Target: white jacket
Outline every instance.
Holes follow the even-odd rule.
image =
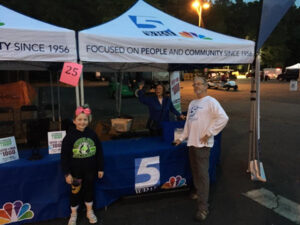
[[[202,147],[212,147],[214,143],[214,136],[218,134],[226,125],[229,119],[227,115],[224,110],[216,99],[210,96],[205,96],[205,97],[191,101],[189,105],[188,110],[187,119],[185,125],[184,130],[180,138],[180,142],[187,138],[187,146]],[[207,144],[201,143],[200,139],[206,135],[210,137]]]

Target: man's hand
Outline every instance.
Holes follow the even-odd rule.
[[[65,176],[65,179],[66,183],[71,184],[72,184],[73,180],[73,178],[71,174],[67,174],[69,175]]]
[[[175,146],[179,146],[177,145],[181,144],[181,141],[178,139],[173,142]]]
[[[181,113],[180,118],[181,120],[185,120],[186,118],[186,116],[185,116],[182,114]]]
[[[139,83],[139,90],[142,90],[144,86],[144,82],[140,82],[142,83]]]
[[[205,137],[200,138],[200,143],[207,144],[208,143],[208,139],[211,137],[207,135],[203,136]]]
[[[100,179],[104,176],[104,172],[102,171],[98,171],[98,178]]]

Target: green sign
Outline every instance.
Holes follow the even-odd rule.
[[[62,135],[63,137],[62,133],[53,133],[52,136],[53,139],[62,139],[63,138]]]
[[[11,139],[2,139],[0,142],[0,147],[7,147],[12,145],[12,143]]]

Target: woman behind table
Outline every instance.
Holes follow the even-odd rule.
[[[94,189],[94,184],[96,177],[102,178],[104,174],[103,169],[103,158],[101,142],[99,140],[95,132],[87,127],[91,116],[91,110],[87,107],[77,107],[73,121],[75,127],[72,127],[63,140],[61,154],[61,163],[66,182],[71,185],[70,206],[71,204],[71,214],[68,225],[76,225],[77,217],[77,211],[81,199],[83,199],[85,203],[87,211],[86,215],[90,223],[94,224],[97,223],[97,218],[94,213],[93,209]]]
[[[149,118],[147,123],[147,127],[150,131],[150,134],[154,136],[155,135],[161,135],[162,133],[162,122],[165,121],[169,121],[169,113],[170,111],[175,115],[181,119],[185,119],[185,116],[179,113],[175,108],[170,98],[166,96],[165,95],[165,90],[163,85],[159,84],[156,86],[155,91],[155,96],[145,96],[145,92],[143,89],[144,85],[143,83],[139,85],[138,97],[140,102],[148,106],[149,112]]]

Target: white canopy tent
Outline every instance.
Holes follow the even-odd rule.
[[[135,5],[126,12],[117,18],[104,24],[84,30],[79,32],[79,51],[80,59],[84,64],[85,70],[116,71],[141,71],[168,70],[168,64],[240,64],[252,63],[254,58],[254,42],[249,40],[245,40],[221,34],[192,25],[169,15],[153,7],[142,0],[139,0]]]
[[[300,69],[300,63],[298,63],[293,65],[285,68],[288,70],[291,70],[294,69],[292,70],[296,69]]]
[[[47,69],[54,62],[63,62],[67,61],[76,62],[77,58],[75,31],[52,25],[26,16],[0,5],[0,69],[5,70],[42,70]]]
[[[77,55],[75,31],[49,24],[26,16],[0,5],[0,70],[34,70],[41,71],[46,70],[50,71],[51,94],[53,118],[54,121],[54,101],[52,79],[52,71],[58,71],[62,69],[62,62],[77,62]],[[58,110],[59,122],[60,120],[60,96],[59,85],[57,89],[58,97]]]
[[[78,36],[79,44],[79,57],[83,64],[85,71],[118,72],[132,71],[136,72],[147,71],[171,71],[178,70],[175,65],[214,64],[243,64],[252,63],[254,56],[254,42],[224,35],[195,26],[180,20],[165,13],[153,7],[142,0],[138,0],[131,8],[119,17],[104,24],[80,31]],[[117,105],[117,110],[120,117],[122,81],[123,74],[121,73],[118,94],[116,95]],[[84,96],[80,97],[84,100]]]

